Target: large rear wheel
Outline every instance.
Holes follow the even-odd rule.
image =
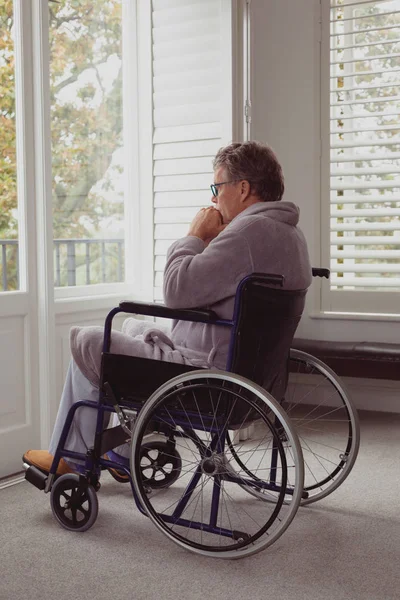
[[[295,430],[280,406],[268,393],[248,380],[230,373],[209,371],[195,371],[174,378],[159,388],[145,404],[139,414],[133,434],[131,468],[135,491],[145,512],[160,530],[177,544],[199,554],[223,558],[237,558],[253,554],[267,547],[282,535],[294,517],[300,502],[303,483],[303,459]],[[149,495],[146,490],[148,486],[142,470],[142,442],[150,422],[163,424],[171,430],[181,461],[179,476],[167,487],[162,487]],[[227,441],[227,433],[242,428],[252,421],[256,424],[253,438],[235,445],[234,456]],[[281,424],[284,435],[273,426],[277,418]],[[267,502],[260,502],[254,490],[262,493]],[[235,459],[240,456],[241,466]]]

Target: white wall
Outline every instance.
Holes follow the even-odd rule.
[[[313,266],[330,266],[321,263],[320,254],[320,82],[320,49],[319,0],[252,0],[253,67],[252,72],[252,138],[270,144],[276,152],[283,166],[286,185],[285,199],[293,201],[301,207],[301,226],[307,238]],[[377,320],[335,319],[310,317],[318,306],[319,283],[315,281],[308,295],[307,307],[298,331],[298,337],[317,339],[352,341],[380,341],[400,343],[400,322]],[[367,393],[371,388],[366,380],[357,382],[353,380],[350,384],[358,405],[377,409],[400,410],[400,385],[396,382],[382,382],[377,389],[374,381],[373,396],[379,398],[379,404]]]

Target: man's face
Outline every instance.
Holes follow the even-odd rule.
[[[240,182],[233,182],[218,186],[218,194],[216,197],[212,197],[212,201],[215,205],[216,209],[221,213],[223,223],[228,224],[242,211],[244,207],[241,199]],[[217,184],[223,182],[229,181],[230,177],[226,173],[224,167],[218,167],[214,173],[214,183]]]

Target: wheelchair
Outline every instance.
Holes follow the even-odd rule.
[[[71,406],[48,476],[31,465],[24,474],[27,480],[50,495],[51,509],[60,525],[70,531],[86,531],[97,521],[101,471],[108,470],[117,480],[130,482],[137,507],[174,543],[197,554],[222,558],[240,558],[254,554],[273,544],[289,526],[300,506],[323,498],[339,486],[349,474],[356,458],[359,442],[359,428],[356,412],[340,381],[328,367],[310,355],[289,349],[304,308],[306,290],[283,290],[283,276],[254,274],[242,279],[236,294],[233,319],[221,319],[211,310],[173,310],[161,305],[136,302],[122,302],[108,314],[105,324],[99,400],[95,402],[83,400]],[[230,345],[226,371],[215,369],[200,369],[190,366],[110,353],[113,317],[120,312],[214,324],[231,329]],[[98,412],[94,446],[84,455],[64,448],[74,414],[82,405]],[[55,475],[61,456],[83,464],[80,474]],[[130,441],[130,460],[118,455],[112,450],[126,441]],[[120,425],[104,429],[107,416],[116,412]],[[322,389],[321,378],[328,383],[328,391],[317,397]],[[314,269],[313,275],[326,275],[329,271]]]

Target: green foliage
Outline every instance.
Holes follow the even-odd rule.
[[[17,234],[16,210],[17,206],[16,173],[16,139],[15,122],[14,61],[12,33],[13,17],[12,0],[8,0],[2,5],[0,16],[0,237],[16,238]]]
[[[122,142],[121,0],[62,0],[58,3],[49,3],[50,74],[52,164],[53,184],[52,189],[54,238],[82,238],[95,237],[105,219],[112,217],[114,222],[123,218],[123,201],[115,194],[112,203],[108,199],[114,190],[112,180],[120,174],[120,167],[111,163]],[[2,0],[0,7],[0,239],[14,239],[18,237],[15,97],[15,70],[13,36],[13,0]],[[16,273],[16,264],[8,266]],[[109,177],[112,170],[115,177]]]
[[[115,150],[122,146],[122,78],[121,55],[121,0],[104,0],[100,2],[85,0],[66,0],[50,7],[51,103],[53,174],[54,237],[91,237],[104,217],[122,215],[122,203],[108,203],[98,190],[92,191],[95,184],[103,179],[110,166]],[[117,68],[111,83],[104,74],[104,67],[116,63]],[[103,186],[110,187],[106,180]]]

